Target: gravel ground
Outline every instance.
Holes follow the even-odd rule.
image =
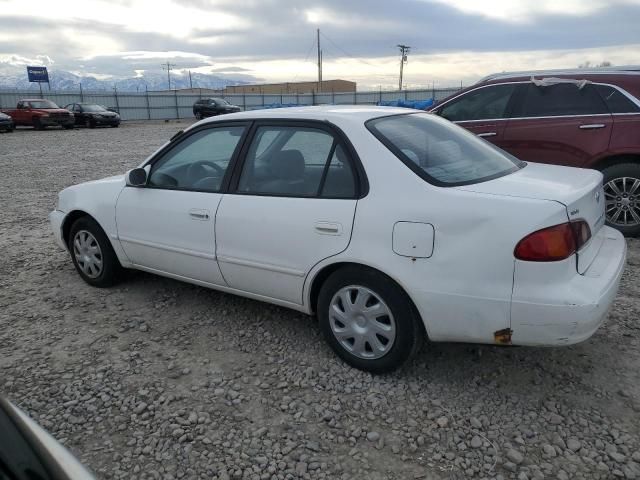
[[[629,240],[629,261],[619,294],[606,325],[589,341],[570,348],[544,349],[436,344],[427,346],[414,362],[392,375],[372,376],[341,364],[325,344],[313,319],[292,311],[142,273],[132,274],[119,286],[103,291],[83,284],[67,255],[55,245],[46,218],[60,189],[71,184],[118,173],[136,165],[185,123],[124,124],[118,129],[32,131],[24,128],[0,138],[0,390],[65,444],[101,478],[303,479],[439,479],[476,478],[557,479],[639,478],[640,469],[640,240]]]

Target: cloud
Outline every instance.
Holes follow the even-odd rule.
[[[456,68],[455,59],[465,58],[465,65],[476,55],[479,75],[495,69],[480,59],[494,58],[496,66],[502,65],[501,58],[526,58],[555,64],[552,52],[585,51],[595,52],[615,46],[627,56],[619,60],[629,64],[638,56],[637,21],[640,16],[640,0],[487,0],[481,3],[471,0],[318,0],[312,4],[291,0],[145,0],[68,0],[64,2],[33,0],[30,5],[34,13],[25,16],[23,0],[0,0],[0,59],[23,58],[35,59],[48,54],[58,68],[104,75],[135,76],[137,71],[160,71],[160,63],[169,60],[180,68],[206,72],[216,71],[229,75],[242,74],[286,80],[314,78],[315,29],[320,28],[327,74],[372,83],[391,83],[397,69],[397,43],[412,45],[408,70],[429,72],[428,65],[441,61],[443,55],[450,57],[448,78],[464,76]]]

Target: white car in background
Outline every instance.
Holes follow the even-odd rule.
[[[521,162],[463,129],[431,114],[385,107],[342,107],[328,106],[245,112],[204,120],[175,136],[141,165],[126,174],[63,189],[50,219],[58,243],[68,251],[82,279],[98,288],[115,283],[121,268],[133,268],[288,307],[309,314],[316,313],[328,343],[348,364],[374,372],[390,371],[405,362],[424,340],[548,346],[573,344],[589,338],[603,321],[614,298],[625,262],[626,244],[621,234],[605,225],[602,175],[596,171]]]

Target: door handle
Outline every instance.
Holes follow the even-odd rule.
[[[596,129],[605,128],[606,125],[604,124],[586,124],[578,126],[581,129]]]
[[[492,137],[497,135],[497,133],[495,132],[483,132],[485,133],[480,133],[476,135],[479,137]]]
[[[341,235],[342,231],[342,227],[340,223],[324,222],[317,222],[315,225],[315,229],[317,233],[321,234],[330,235]]]
[[[189,209],[189,214],[192,219],[194,219],[202,221],[207,221],[210,217],[209,218],[209,213],[207,210],[195,209],[191,209],[190,211]]]

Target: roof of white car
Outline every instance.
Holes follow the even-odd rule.
[[[391,107],[356,105],[327,105],[325,106],[314,106],[279,108],[263,109],[227,114],[223,116],[210,117],[202,122],[210,122],[246,119],[246,120],[261,119],[287,119],[310,120],[326,120],[334,122],[338,122],[341,120],[355,120],[361,122],[365,122],[370,119],[389,115],[408,113],[417,113],[418,111],[414,109]]]

